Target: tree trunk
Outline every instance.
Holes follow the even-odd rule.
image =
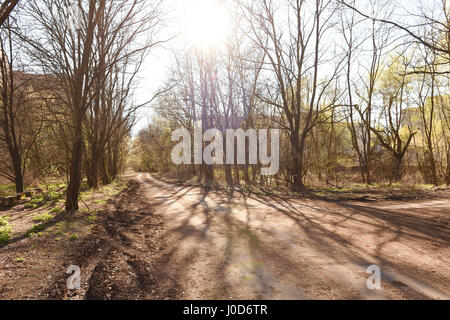
[[[446,177],[446,182],[447,186],[450,186],[450,153],[448,153],[447,156],[447,160]]]
[[[293,150],[293,180],[292,190],[296,192],[302,191],[305,187],[303,180],[303,169],[304,171],[303,157],[304,139],[300,140],[297,134],[294,133],[293,137],[291,137],[291,141]]]
[[[232,170],[231,165],[226,164],[225,166],[225,170],[226,180],[228,186],[232,186],[233,184]]]
[[[111,183],[114,178],[109,173],[108,167],[107,166],[107,162],[105,157],[105,153],[103,152],[101,156],[99,158],[99,170],[101,178],[102,185],[107,185]]]
[[[24,189],[23,177],[21,167],[20,160],[18,164],[14,164],[15,172],[15,181],[16,193],[23,193]]]
[[[67,192],[65,209],[68,211],[75,211],[79,209],[78,204],[79,192],[81,181],[81,167],[83,146],[82,131],[82,127],[81,120],[77,120],[75,127],[75,134],[76,136],[73,142],[72,147],[71,163],[70,172],[70,179]]]

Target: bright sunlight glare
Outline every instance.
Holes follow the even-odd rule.
[[[187,11],[186,16],[185,36],[187,41],[197,49],[206,50],[220,48],[226,41],[231,29],[230,16],[225,6],[218,1],[210,0],[193,0],[191,5]]]

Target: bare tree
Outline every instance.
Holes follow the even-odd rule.
[[[156,27],[159,21],[158,14],[158,7],[151,7],[141,0],[135,0],[128,2],[108,2],[105,9],[105,14],[100,18],[95,35],[94,61],[90,70],[94,80],[91,92],[91,103],[88,107],[85,120],[88,154],[86,161],[88,181],[89,186],[97,189],[99,172],[101,173],[103,183],[109,183],[111,178],[106,167],[106,157],[107,145],[114,149],[111,138],[120,130],[132,123],[134,115],[139,106],[131,100],[138,73],[149,49],[157,43],[154,37]],[[115,142],[120,144],[120,140]]]
[[[436,55],[441,57],[446,60],[446,64],[450,62],[450,9],[447,3],[447,0],[440,0],[441,7],[440,5],[441,14],[436,16],[426,8],[419,8],[421,13],[419,16],[415,16],[419,20],[416,25],[406,25],[399,22],[394,22],[387,18],[379,18],[373,15],[365,13],[358,9],[354,4],[347,0],[339,0],[340,3],[353,10],[365,18],[396,27],[408,35],[415,42],[420,44],[433,51]],[[450,70],[445,70],[447,74]],[[430,29],[426,29],[427,25]]]
[[[64,94],[65,100],[71,111],[71,125],[72,133],[70,175],[66,201],[66,210],[76,210],[78,206],[78,199],[82,174],[82,157],[84,148],[83,133],[83,124],[88,110],[93,111],[95,121],[100,120],[101,115],[97,112],[106,102],[101,100],[105,94],[108,79],[112,79],[116,68],[122,68],[127,58],[139,55],[142,51],[142,47],[138,45],[133,48],[133,42],[142,32],[154,30],[157,22],[154,10],[149,13],[142,11],[144,7],[144,1],[138,0],[127,2],[79,0],[75,4],[71,1],[42,0],[29,3],[29,15],[37,24],[36,33],[24,39],[29,43],[31,56],[41,65],[44,71],[57,77],[61,90]],[[96,150],[100,150],[104,145],[105,141],[96,141]],[[99,155],[96,151],[94,164],[98,162]],[[77,12],[77,16],[73,16],[73,12]],[[148,17],[156,19],[150,21]],[[146,40],[144,46],[148,47]],[[119,95],[124,96],[122,91]]]
[[[6,148],[7,153],[2,155],[1,159],[2,167],[0,174],[15,183],[17,193],[23,192],[24,188],[24,176],[26,172],[31,149],[33,148],[42,126],[42,118],[39,112],[39,107],[35,101],[36,91],[36,79],[29,75],[13,69],[19,59],[15,51],[15,43],[11,25],[8,20],[0,32],[0,73],[1,77],[0,88],[1,99],[0,106],[0,145]]]
[[[319,78],[320,66],[324,61],[323,42],[324,35],[333,25],[329,22],[335,11],[331,1],[316,0],[313,4],[312,12],[308,11],[307,1],[288,1],[287,7],[289,14],[287,26],[275,8],[276,4],[269,0],[265,0],[258,4],[253,3],[242,6],[242,11],[251,32],[250,38],[258,49],[263,51],[267,60],[262,69],[271,71],[273,75],[269,80],[264,94],[259,94],[257,98],[279,110],[281,117],[280,126],[287,131],[292,148],[292,165],[290,172],[293,179],[292,188],[297,191],[304,187],[304,177],[307,171],[304,160],[306,141],[313,128],[319,121],[320,115],[335,106],[338,96],[327,105],[322,105],[322,99],[325,91],[333,82],[342,61],[337,62],[335,69],[327,79],[323,80]]]
[[[41,63],[45,70],[57,76],[72,114],[72,129],[73,133],[71,151],[70,178],[66,198],[66,211],[78,210],[78,201],[81,178],[81,167],[83,147],[82,124],[89,102],[89,93],[93,84],[92,74],[90,70],[93,61],[94,35],[100,19],[104,14],[105,0],[97,1],[89,0],[86,5],[86,1],[80,1],[74,6],[78,9],[79,21],[75,22],[77,18],[70,15],[73,5],[72,1],[60,1],[46,0],[31,2],[29,13],[38,24],[42,36],[35,40],[27,39],[31,46],[31,55]]]
[[[4,0],[0,8],[0,26],[2,26],[8,18],[16,6],[18,4],[19,0]]]
[[[405,71],[411,62],[404,58],[403,61],[395,61],[391,62],[391,69],[385,70],[381,86],[378,90],[382,97],[381,98],[383,102],[382,109],[379,116],[380,120],[376,126],[371,126],[371,130],[377,138],[382,147],[386,149],[390,154],[392,159],[392,164],[390,170],[390,181],[397,181],[401,179],[404,173],[403,159],[412,141],[413,137],[417,134],[412,127],[411,123],[408,123],[407,116],[409,109],[410,100],[408,99],[409,93],[407,88],[409,84],[410,80]],[[402,134],[402,129],[407,129],[407,134]],[[396,67],[397,63],[400,66]],[[398,60],[402,59],[401,56]]]

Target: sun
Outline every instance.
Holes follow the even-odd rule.
[[[231,30],[230,16],[226,7],[218,1],[210,0],[193,0],[186,13],[186,19],[185,32],[186,40],[196,48],[204,50],[215,49],[220,48],[226,42]]]

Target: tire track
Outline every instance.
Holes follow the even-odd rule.
[[[165,225],[162,217],[153,213],[152,207],[141,194],[139,183],[133,178],[128,189],[118,196],[115,201],[108,203],[108,211],[98,213],[99,220],[91,236],[84,240],[78,249],[68,257],[70,264],[80,266],[82,273],[82,280],[81,289],[76,291],[67,291],[66,280],[68,275],[62,274],[47,291],[47,296],[52,299],[87,299],[91,300],[140,299],[159,299],[176,298],[178,294],[178,285],[165,274],[165,248],[164,233]]]

